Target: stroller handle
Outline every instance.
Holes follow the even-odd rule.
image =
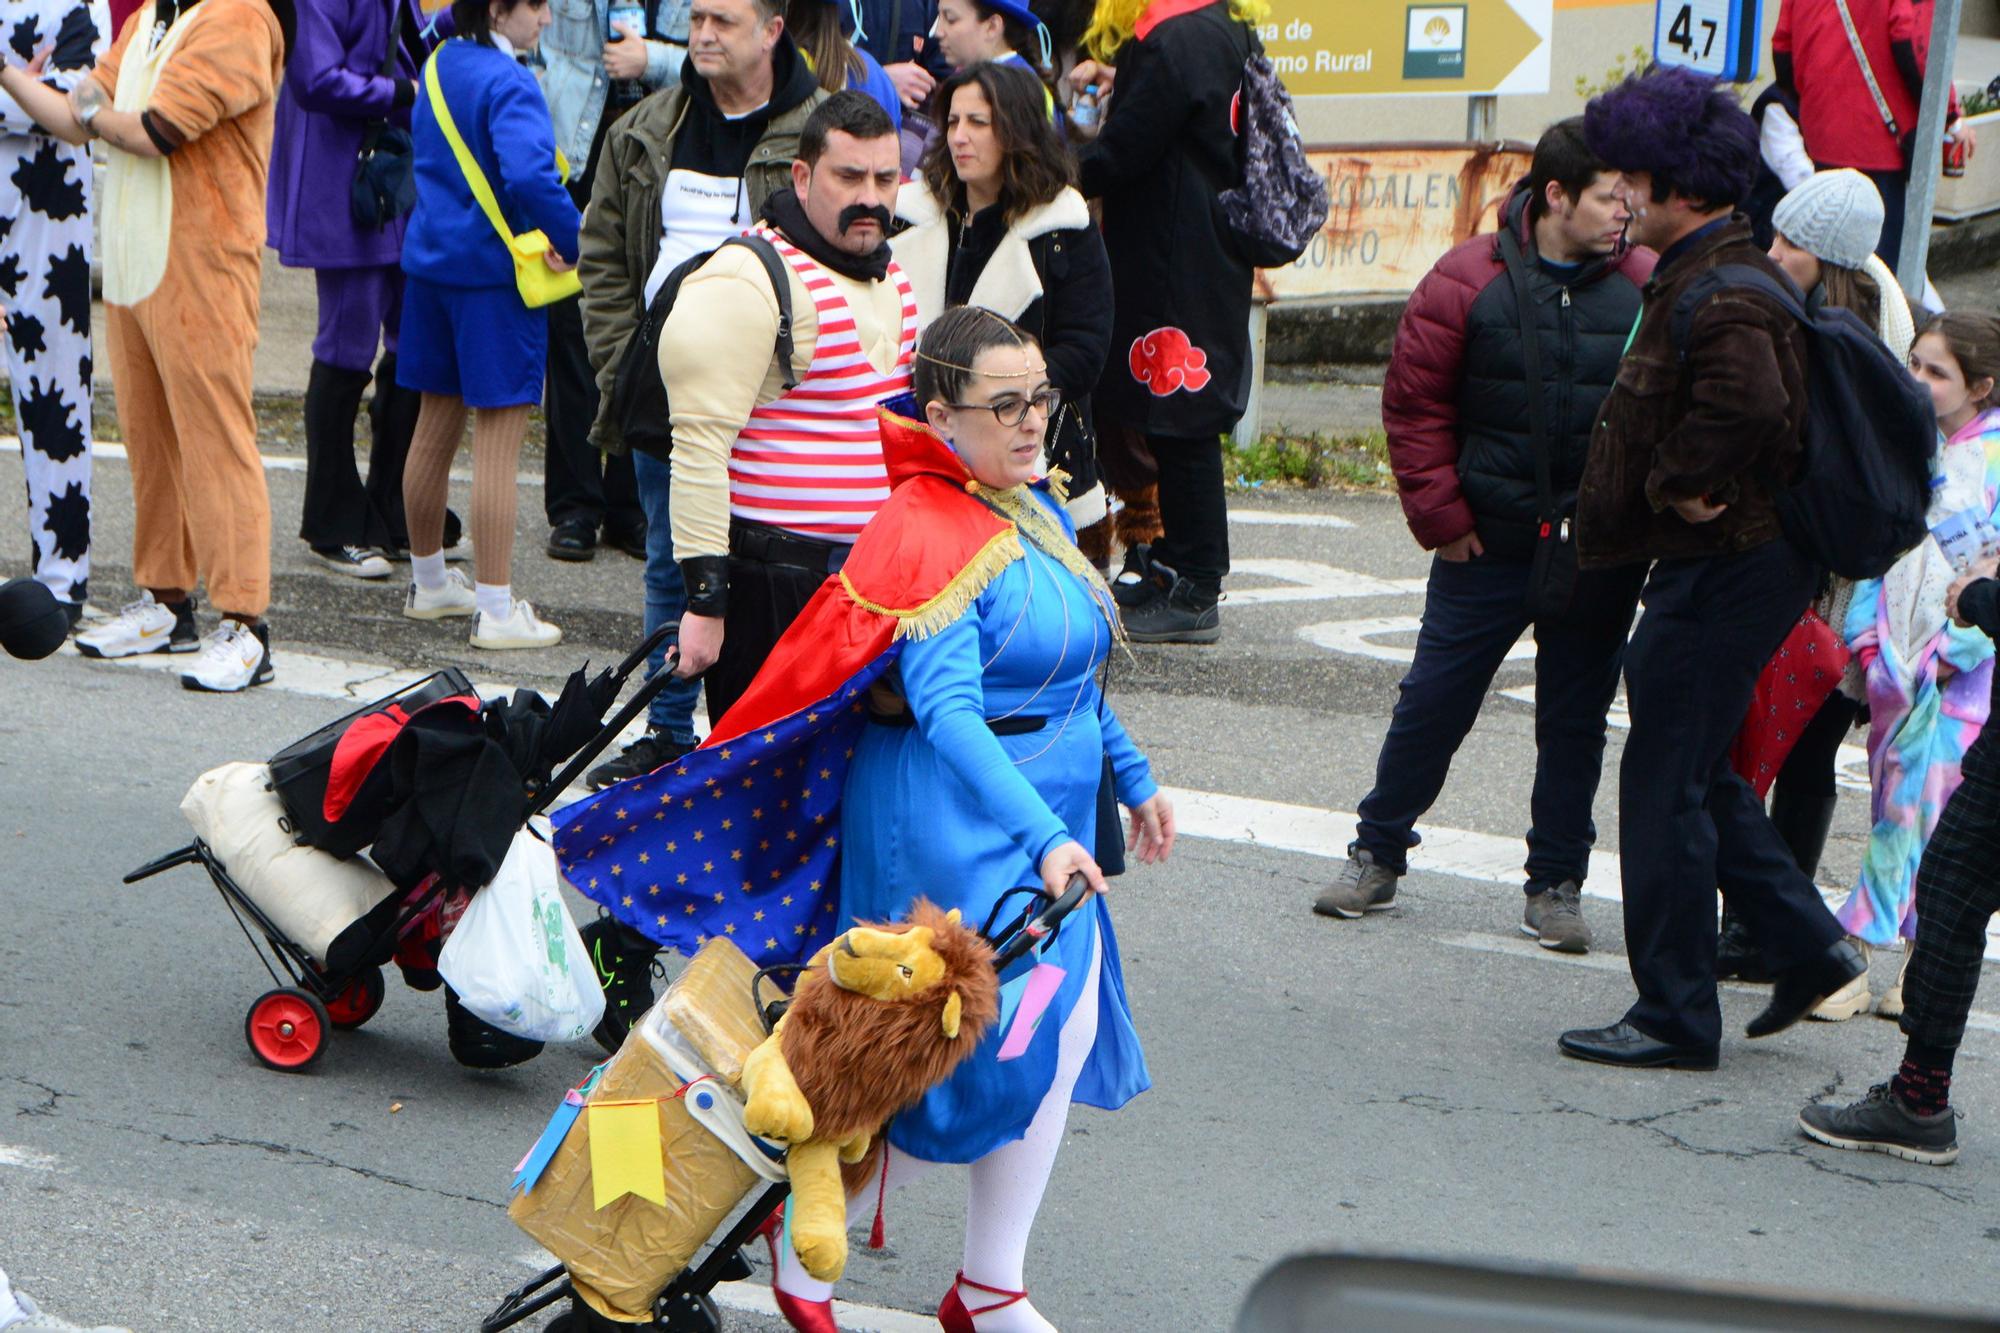
[[[993,966],[1001,971],[1026,954],[1058,929],[1064,920],[1082,904],[1089,894],[1088,880],[1081,872],[1070,878],[1063,894],[1049,903],[1041,912],[1029,918],[996,952]]]

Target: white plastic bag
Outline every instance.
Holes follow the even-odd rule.
[[[557,863],[551,847],[526,829],[517,832],[495,879],[476,893],[442,948],[437,968],[469,1012],[520,1039],[570,1043],[588,1035],[602,1016],[605,1000],[584,944],[560,896]]]

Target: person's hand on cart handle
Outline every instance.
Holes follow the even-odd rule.
[[[675,671],[682,679],[692,679],[705,671],[718,660],[724,637],[724,620],[720,617],[705,616],[689,612],[682,616],[680,625],[679,658]]]
[[[1128,848],[1142,864],[1156,864],[1165,862],[1170,854],[1176,838],[1175,818],[1171,803],[1163,791],[1156,791],[1152,797],[1130,812],[1130,827],[1128,833]]]
[[[1066,892],[1071,876],[1081,874],[1093,893],[1108,893],[1108,884],[1102,870],[1086,849],[1078,841],[1070,840],[1055,846],[1043,859],[1040,870],[1043,889],[1051,900],[1058,899]]]

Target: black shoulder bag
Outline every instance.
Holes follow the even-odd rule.
[[[360,226],[380,228],[412,212],[416,200],[412,138],[409,131],[380,118],[368,120],[357,157],[350,198],[352,217]],[[386,52],[378,77],[388,78],[395,69],[402,41],[402,13],[400,0],[391,0],[391,15]]]
[[[1534,459],[1537,497],[1537,529],[1525,606],[1532,619],[1556,618],[1568,611],[1574,595],[1578,569],[1571,517],[1559,513],[1553,483],[1552,443],[1546,418],[1546,388],[1541,369],[1539,336],[1527,271],[1527,262],[1512,228],[1503,228],[1499,242],[1516,297],[1528,402],[1530,441]]]

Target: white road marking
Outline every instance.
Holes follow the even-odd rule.
[[[1424,591],[1424,579],[1384,579],[1318,562],[1282,558],[1278,559],[1239,559],[1232,562],[1232,574],[1279,580],[1281,585],[1244,588],[1232,584],[1227,600],[1231,606],[1356,598],[1402,596]]]
[[[1237,508],[1233,506],[1228,511],[1229,523],[1250,526],[1289,526],[1351,529],[1357,526],[1351,520],[1331,515],[1298,513]]]
[[[0,1144],[0,1166],[47,1172],[57,1170],[61,1163],[59,1157],[29,1148],[14,1145]]]
[[[1299,636],[1315,646],[1339,653],[1406,665],[1414,661],[1414,643],[1407,646],[1377,642],[1381,638],[1416,634],[1421,626],[1421,618],[1392,616],[1320,622],[1299,629]],[[1525,636],[1506,653],[1507,662],[1531,661],[1537,651],[1532,638]],[[1245,595],[1232,591],[1228,600],[1233,604]]]
[[[308,461],[304,456],[263,454],[260,459],[266,471],[301,473],[306,471]],[[93,441],[91,451],[93,461],[129,461],[128,451],[122,443],[111,441]],[[18,435],[0,435],[0,454],[19,454],[22,448]],[[524,486],[541,486],[544,479],[540,474],[521,472],[516,474],[517,484]],[[474,478],[471,471],[454,470],[449,474],[451,480],[468,483]]]

